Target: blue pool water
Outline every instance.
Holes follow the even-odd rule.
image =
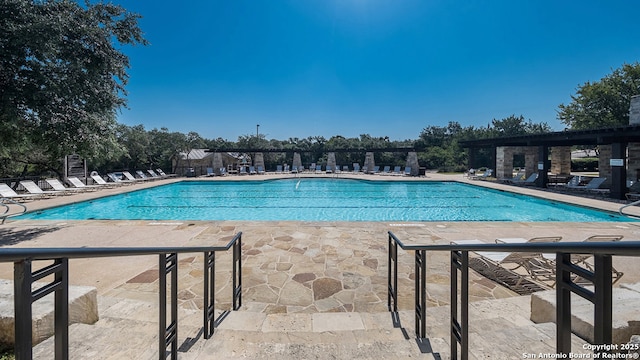
[[[284,179],[286,180],[253,181],[181,182],[26,214],[19,218],[61,220],[104,219],[125,220],[270,220],[323,221],[521,221],[526,222],[549,221],[577,222],[612,221],[632,221],[627,218],[614,214],[542,199],[453,182],[430,182],[370,181],[339,179]]]

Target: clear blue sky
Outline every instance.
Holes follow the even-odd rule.
[[[492,120],[520,114],[534,122],[547,122],[555,131],[565,128],[556,118],[559,103],[568,103],[578,86],[588,81],[597,81],[623,64],[640,61],[640,44],[638,32],[639,0],[449,0],[204,0],[168,1],[112,0],[131,11],[143,15],[140,25],[151,45],[123,48],[131,62],[128,102],[130,109],[123,109],[118,121],[130,125],[142,124],[148,129],[166,127],[171,131],[195,131],[205,138],[221,138],[236,141],[238,136],[256,134],[256,126],[269,139],[305,138],[309,136],[388,136],[393,140],[416,139],[423,128],[431,125],[444,126],[451,120],[465,125],[485,126]]]

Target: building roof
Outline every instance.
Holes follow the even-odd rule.
[[[465,141],[461,141],[460,145],[467,148],[476,147],[511,146],[541,146],[539,145],[554,146],[591,145],[603,145],[615,143],[636,142],[640,142],[640,125],[623,126],[588,130],[569,130],[565,131],[531,135],[526,135],[494,138]]]

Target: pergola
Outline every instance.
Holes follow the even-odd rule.
[[[551,149],[555,149],[559,153],[565,153],[568,148],[570,161],[570,147],[576,145],[596,145],[600,147],[599,171],[601,176],[611,177],[611,198],[620,199],[625,199],[627,174],[631,173],[634,180],[637,176],[631,170],[639,171],[640,167],[640,125],[623,126],[590,130],[567,131],[556,132],[541,134],[504,137],[460,142],[461,146],[469,149],[469,166],[475,166],[474,153],[481,148],[488,148],[493,149],[494,163],[490,164],[497,174],[500,167],[500,153],[504,154],[504,149],[515,147],[534,149],[534,157],[538,159],[535,169],[538,173],[537,187],[546,187],[549,181],[548,175],[550,168],[549,157]]]
[[[373,154],[383,152],[408,153],[407,160],[407,166],[411,168],[411,175],[415,176],[419,174],[419,168],[417,152],[423,150],[415,147],[398,147],[376,148],[351,148],[335,149],[320,147],[322,148],[311,149],[289,148],[285,149],[263,148],[219,148],[209,149],[205,151],[216,154],[225,153],[252,153],[256,155],[257,163],[264,165],[262,158],[262,153],[282,153],[293,154],[293,165],[300,161],[300,153],[325,153],[329,154],[328,164],[335,168],[335,153],[366,153],[365,162],[366,167],[368,162],[373,163]],[[214,156],[214,162],[216,161]]]

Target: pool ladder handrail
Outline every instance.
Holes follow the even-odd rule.
[[[5,209],[0,218],[1,219],[0,224],[4,224],[5,220],[10,217],[16,216],[24,213],[27,211],[27,207],[23,204],[9,198],[4,197],[0,197],[0,206],[3,206]],[[9,205],[7,203],[21,207],[22,207],[22,212],[7,214],[10,210],[11,209]]]
[[[633,202],[625,205],[620,208],[618,212],[619,212],[620,215],[634,218],[639,219],[640,219],[640,216],[626,213],[623,212],[623,209],[632,206],[640,205],[640,200],[637,200]]]

